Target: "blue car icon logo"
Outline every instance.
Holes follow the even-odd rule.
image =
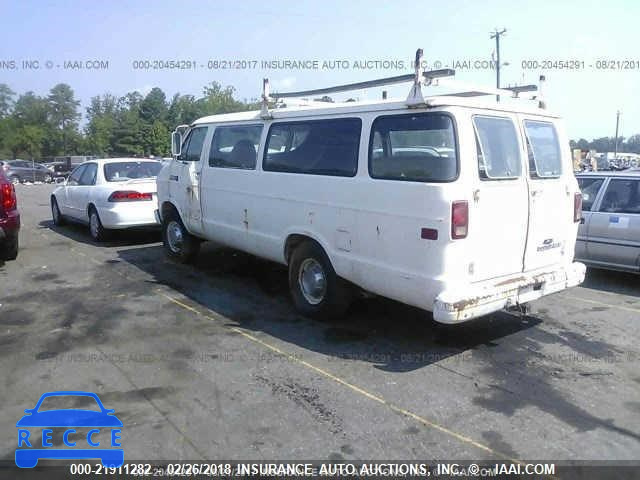
[[[33,409],[25,409],[25,415],[17,422],[18,432],[18,447],[15,452],[15,461],[17,466],[23,468],[32,468],[36,466],[39,459],[64,459],[68,460],[89,459],[100,459],[104,467],[121,467],[124,461],[124,452],[120,445],[122,423],[114,414],[114,410],[106,409],[95,393],[78,391],[57,391],[43,394]],[[99,411],[75,408],[69,408],[40,411],[43,401],[49,397],[76,397],[76,400],[92,402],[92,398],[99,407]],[[60,439],[67,448],[53,448],[53,428],[65,430]],[[34,437],[38,428],[42,428],[42,449],[37,443]],[[104,431],[108,429],[109,448],[104,448]],[[87,431],[78,433],[77,427]],[[85,443],[88,448],[83,449]]]

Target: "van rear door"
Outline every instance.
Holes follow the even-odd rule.
[[[559,139],[561,134],[551,120],[522,117],[522,126],[528,161],[529,205],[529,221],[526,250],[524,258],[524,270],[529,271],[564,261],[565,250],[572,253],[575,240],[575,229],[573,223],[574,195],[576,189],[568,182],[573,176],[567,142],[560,143]]]
[[[523,160],[524,150],[518,130],[518,117],[507,113],[472,115],[472,123],[477,162],[473,194],[473,201],[470,207],[470,228],[468,241],[472,244],[475,252],[470,269],[473,281],[481,281],[522,272],[527,233],[528,199],[526,173]]]

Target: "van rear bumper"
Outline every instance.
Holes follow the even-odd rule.
[[[532,301],[544,296],[578,285],[584,281],[586,266],[579,261],[572,264],[534,272],[518,274],[477,284],[469,284],[445,290],[436,297],[433,310],[433,317],[437,322],[450,324],[459,323],[503,309]]]

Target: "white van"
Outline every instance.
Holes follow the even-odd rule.
[[[193,260],[201,240],[210,240],[288,266],[290,290],[296,307],[307,316],[326,317],[342,314],[357,290],[391,298],[432,312],[436,321],[447,323],[461,322],[508,307],[517,307],[538,298],[582,283],[585,265],[573,262],[577,230],[581,215],[581,195],[573,172],[568,140],[561,119],[542,108],[475,98],[482,93],[512,95],[513,91],[488,89],[434,97],[411,96],[405,101],[325,103],[210,116],[195,121],[183,134],[174,134],[175,157],[158,175],[158,214],[168,255],[183,261]]]

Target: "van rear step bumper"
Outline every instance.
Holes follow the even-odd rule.
[[[541,297],[578,285],[584,281],[586,266],[579,262],[575,262],[571,264],[549,270],[543,270],[531,273],[521,273],[506,278],[496,279],[478,284],[472,284],[446,290],[437,296],[434,304],[433,317],[437,322],[449,324],[459,323],[497,311],[535,300]]]

